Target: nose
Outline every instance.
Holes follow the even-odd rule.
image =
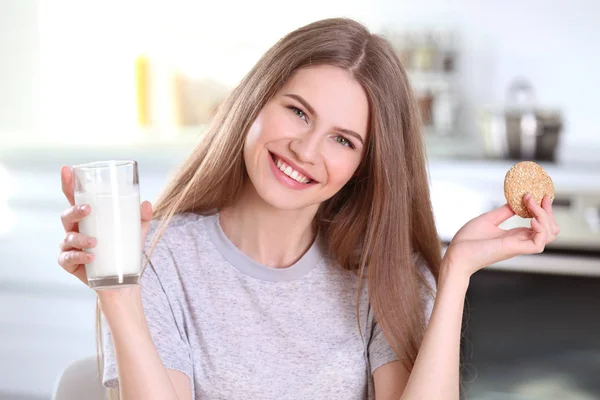
[[[295,154],[299,162],[315,165],[320,149],[321,135],[314,131],[303,133],[303,134],[291,140],[289,146],[290,150]]]

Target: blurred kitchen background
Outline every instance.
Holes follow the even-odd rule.
[[[600,92],[600,3],[596,0],[447,1],[435,0],[307,0],[300,3],[283,3],[272,0],[203,2],[183,1],[0,0],[0,399],[49,399],[63,370],[75,360],[94,355],[94,293],[57,266],[58,244],[63,237],[60,214],[67,206],[60,189],[59,166],[104,159],[138,159],[142,197],[153,201],[170,174],[199,141],[217,106],[266,49],[286,33],[306,23],[329,16],[351,16],[392,41],[409,73],[419,102],[430,165],[432,195],[440,236],[447,243],[462,223],[503,203],[503,174],[519,159],[537,160],[551,175],[556,186],[555,215],[563,229],[558,239],[540,255],[519,257],[484,270],[473,276],[468,296],[463,345],[464,398],[482,400],[529,399],[600,400],[600,117],[598,111]],[[505,224],[509,227],[529,223],[516,216]]]

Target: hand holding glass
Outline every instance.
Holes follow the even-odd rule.
[[[79,222],[79,233],[96,238],[97,244],[93,250],[94,260],[85,266],[89,287],[95,289],[120,287],[138,284],[142,269],[141,256],[142,252],[141,233],[141,221],[138,167],[136,161],[103,161],[74,166],[74,198],[77,205],[88,204],[91,209],[90,214]]]

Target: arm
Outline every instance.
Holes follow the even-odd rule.
[[[452,400],[459,399],[459,366],[460,338],[464,300],[471,275],[486,266],[523,254],[541,253],[547,244],[553,241],[560,230],[553,216],[551,200],[547,195],[539,206],[531,196],[525,195],[523,201],[534,216],[531,222],[531,228],[517,228],[506,230],[499,228],[500,224],[515,215],[507,204],[471,220],[460,229],[452,240],[442,260],[438,282],[438,290],[431,317],[422,343],[412,371],[407,380],[408,372],[398,361],[383,366],[374,372],[375,392],[383,393],[381,397],[377,394],[377,400],[412,400],[429,399]]]
[[[142,305],[141,291],[139,286],[125,288],[98,292],[100,306],[110,328],[118,369],[120,396],[121,400],[138,399],[159,399],[188,400],[192,399],[191,385],[188,376],[179,371],[167,370],[163,365],[152,339]]]
[[[191,371],[191,366],[185,364],[186,356],[183,343],[179,337],[173,315],[165,314],[165,310],[171,310],[170,306],[157,275],[149,267],[142,277],[145,295],[142,303],[141,286],[97,291],[99,305],[102,310],[109,329],[105,325],[103,330],[104,358],[104,384],[116,388],[117,378],[120,383],[121,399],[172,399],[185,400],[193,398],[189,376],[180,371]],[[89,205],[84,209],[74,205],[74,185],[72,171],[65,166],[61,170],[62,190],[71,206],[63,214],[61,218],[63,226],[67,235],[60,245],[61,250],[58,261],[63,268],[87,285],[87,277],[85,267],[90,255],[82,251],[85,248],[93,248],[95,239],[79,234],[78,223],[91,212]],[[143,202],[140,207],[141,214],[142,242],[144,244],[152,219],[152,208],[150,202]],[[168,268],[172,267],[170,258],[163,256],[158,262]],[[146,306],[154,317],[149,325],[142,305]],[[155,342],[164,358],[168,358],[168,365],[173,369],[165,369]],[[162,339],[157,342],[152,336]]]
[[[463,308],[469,281],[468,277],[462,277],[457,274],[452,274],[448,271],[459,269],[444,262],[441,267],[437,294],[432,314],[418,355],[410,378],[402,395],[401,399],[459,399],[459,364],[460,342]]]
[[[410,375],[401,362],[397,361],[383,365],[375,371],[373,376],[377,400],[416,399],[459,399],[459,364],[460,340],[464,300],[468,283],[468,279],[446,273],[449,269],[445,262],[442,266],[439,280],[437,294],[432,313],[423,341]]]

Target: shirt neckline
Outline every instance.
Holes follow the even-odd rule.
[[[264,265],[253,260],[236,247],[225,234],[219,222],[219,213],[205,217],[204,222],[209,236],[214,245],[230,264],[241,272],[252,277],[265,281],[276,282],[282,282],[295,280],[304,276],[314,269],[323,258],[323,253],[319,245],[319,234],[308,250],[297,262],[290,266],[285,268],[275,268]]]

